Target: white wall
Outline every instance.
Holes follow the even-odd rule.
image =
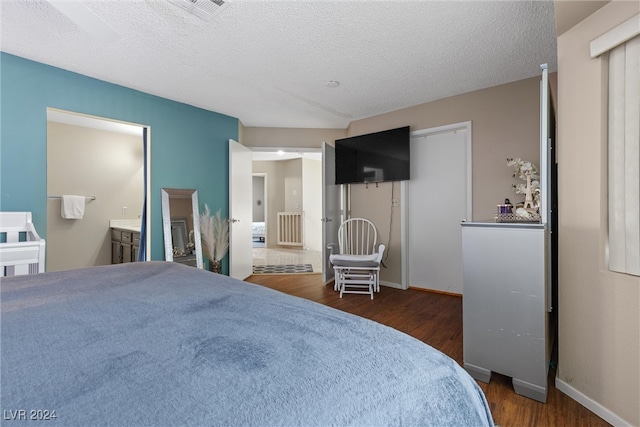
[[[306,249],[322,251],[322,225],[321,221],[322,215],[322,161],[307,158],[303,158],[302,161],[303,209],[305,216],[304,222],[305,245]]]
[[[284,174],[284,187],[283,187],[285,202],[285,212],[300,212],[302,209],[302,163],[301,159],[294,159],[290,160],[279,161],[279,165],[283,168]]]
[[[285,207],[283,184],[284,180],[284,169],[278,166],[278,162],[274,161],[252,161],[253,173],[258,173],[265,174],[267,183],[266,190],[266,211],[265,215],[266,221],[266,243],[267,247],[277,247],[277,212],[284,211]]]
[[[264,190],[265,176],[252,176],[253,197],[252,206],[253,217],[252,222],[265,222],[265,188]]]
[[[305,212],[305,247],[316,250],[321,250],[321,230],[322,200],[321,196],[322,184],[321,161],[299,158],[290,160],[266,161],[253,161],[253,174],[262,173],[267,175],[267,191],[266,200],[267,212],[266,216],[267,238],[267,247],[277,247],[277,212]]]
[[[60,199],[47,199],[47,246],[46,255],[47,271],[65,270],[111,263],[111,240],[109,221],[113,219],[137,219],[141,213],[143,200],[143,147],[142,138],[128,135],[52,122],[48,122],[47,165],[47,195],[71,194],[96,196],[96,200],[86,202],[84,219],[78,220],[67,220],[60,217]],[[122,214],[122,207],[127,207],[128,213]]]

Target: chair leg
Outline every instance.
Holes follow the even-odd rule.
[[[335,275],[334,284],[334,290],[339,291],[340,291],[340,298],[342,298],[343,293],[345,284],[344,269],[340,268],[335,268],[334,271],[335,272],[334,277]]]
[[[375,272],[371,271],[369,273],[369,287],[370,297],[372,301],[374,297],[374,295],[373,295],[375,288],[375,282],[376,284],[375,276],[376,278]]]
[[[369,294],[372,300],[375,292],[379,291],[379,287],[378,283],[379,277],[378,271],[374,269],[370,270],[366,269],[354,269],[336,266],[334,269],[334,290],[339,291],[341,299],[344,293]]]

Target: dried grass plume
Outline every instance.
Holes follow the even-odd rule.
[[[227,219],[222,217],[220,208],[215,215],[211,215],[209,207],[205,203],[204,210],[200,215],[200,228],[203,247],[206,257],[211,261],[220,261],[227,254],[229,243],[229,225]]]

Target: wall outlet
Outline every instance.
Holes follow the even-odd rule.
[[[399,207],[399,199],[392,199],[392,207]]]
[[[127,214],[128,212],[128,207],[122,207],[122,214]]]

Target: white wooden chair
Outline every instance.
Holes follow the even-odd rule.
[[[363,218],[353,218],[345,221],[338,229],[338,244],[329,244],[330,254],[329,258],[335,273],[335,280],[334,289],[340,292],[340,298],[345,293],[369,294],[373,300],[373,293],[379,291],[379,276],[380,266],[385,246],[377,243],[377,232],[373,222]]]

